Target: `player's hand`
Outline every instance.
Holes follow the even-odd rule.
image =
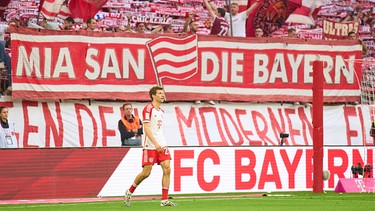
[[[161,153],[163,152],[163,148],[158,144],[156,144],[155,147],[158,152]]]

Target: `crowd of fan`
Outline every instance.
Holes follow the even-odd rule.
[[[34,28],[56,30],[82,30],[103,32],[134,33],[144,33],[148,34],[161,33],[166,34],[175,33],[198,34],[209,34],[219,36],[238,36],[245,37],[246,20],[249,15],[259,3],[256,2],[244,11],[240,12],[238,3],[233,2],[230,7],[230,12],[226,12],[225,8],[218,8],[211,0],[204,0],[205,7],[211,19],[204,24],[207,30],[199,30],[200,26],[196,21],[194,12],[190,12],[188,16],[185,20],[184,26],[181,31],[177,31],[170,25],[154,25],[141,22],[131,23],[131,16],[126,17],[127,21],[127,25],[121,25],[114,27],[104,27],[98,26],[98,20],[94,18],[89,18],[84,24],[76,23],[73,18],[68,17],[61,22],[57,21],[48,21],[44,19],[23,20],[13,19],[8,22],[8,25],[23,26]],[[358,32],[351,31],[348,35],[348,39],[358,39],[359,43],[363,46],[363,55],[372,57],[374,56],[373,49],[374,47],[373,42],[375,18],[374,19],[373,9],[362,9],[358,6],[354,8],[348,5],[339,15],[340,19],[335,21],[359,21],[363,28],[369,28],[367,43],[370,47],[368,48]],[[6,69],[10,72],[10,64],[5,61],[4,55],[8,54],[5,48],[10,48],[9,37],[5,36],[4,48],[0,45],[0,69]],[[299,26],[295,24],[288,24],[283,27],[287,32],[286,37],[294,38],[303,37],[303,35],[298,33]],[[264,35],[262,27],[255,27],[255,37],[261,37]],[[10,80],[5,90],[7,95],[11,90],[11,82]],[[6,25],[4,28],[0,26],[0,36],[6,29]],[[337,14],[330,18],[337,18]],[[320,27],[318,22],[315,27]],[[234,23],[231,27],[228,23]],[[209,101],[210,105],[215,102]],[[219,29],[225,29],[224,31]],[[0,37],[4,39],[4,36]]]

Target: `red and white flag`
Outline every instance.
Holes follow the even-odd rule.
[[[93,18],[97,12],[101,9],[103,5],[105,5],[108,0],[43,0],[41,2],[41,6],[40,10],[44,17],[48,19],[52,19],[56,17],[59,17],[64,19],[68,17],[84,19],[82,20],[86,22],[88,18]]]
[[[286,21],[287,22],[294,23],[298,23],[311,25],[315,25],[315,21],[314,20],[315,18],[322,6],[326,4],[328,2],[325,0],[302,0],[302,7],[298,8],[290,15]]]
[[[108,0],[69,0],[68,8],[69,8],[71,15],[72,18],[81,18],[85,22],[90,18],[94,18],[94,17],[99,10],[105,5]]]
[[[58,16],[58,17],[63,18],[65,18],[69,16],[70,14],[69,8],[67,6],[67,0],[42,0],[41,3],[40,11],[46,19],[51,20]]]
[[[197,73],[197,35],[193,35],[183,38],[177,38],[164,36],[158,37],[146,43],[146,45],[149,49],[150,57],[152,61],[154,69],[159,81],[163,78],[169,78],[177,80],[184,80],[189,78],[193,76]]]

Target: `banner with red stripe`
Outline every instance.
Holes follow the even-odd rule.
[[[268,38],[257,39],[247,38],[216,37],[201,35],[189,37],[148,35],[133,34],[80,31],[61,31],[37,30],[25,28],[12,28],[13,98],[34,99],[80,99],[84,98],[95,99],[149,100],[148,91],[150,87],[158,83],[161,79],[167,91],[168,100],[198,100],[257,101],[300,101],[311,102],[312,74],[312,61],[323,60],[324,82],[324,102],[348,102],[359,101],[360,89],[359,77],[361,72],[362,47],[355,41],[334,42],[323,40],[311,40]]]

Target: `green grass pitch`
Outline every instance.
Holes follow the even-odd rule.
[[[133,200],[130,207],[126,207],[122,201],[105,201],[91,202],[69,203],[45,204],[34,204],[0,205],[0,211],[11,210],[39,210],[44,211],[48,210],[61,211],[69,210],[92,211],[100,210],[107,211],[115,210],[136,211],[138,210],[143,211],[171,210],[182,211],[227,211],[250,211],[254,210],[265,211],[292,211],[296,210],[307,211],[328,211],[332,210],[343,211],[366,211],[375,210],[375,193],[345,193],[341,194],[328,191],[325,193],[319,194],[315,194],[311,192],[288,192],[272,193],[267,196],[255,197],[250,197],[243,193],[236,194],[210,195],[197,195],[193,197],[189,196],[185,197],[180,195],[176,196],[171,200],[179,205],[176,207],[160,207],[160,199],[146,200]]]

